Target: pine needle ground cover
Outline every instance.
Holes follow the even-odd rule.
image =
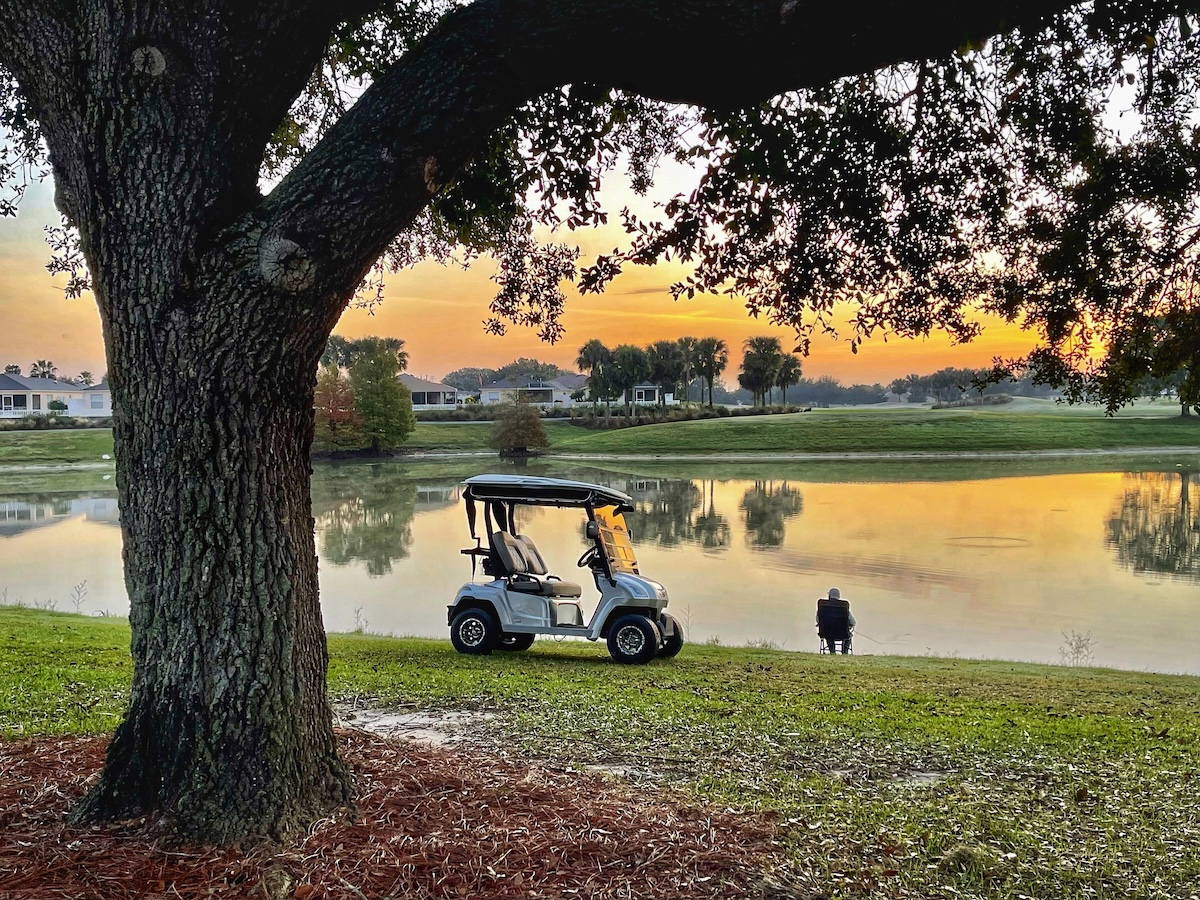
[[[540,642],[528,653],[462,658],[441,641],[345,635],[331,637],[331,689],[343,708],[398,708],[467,714],[455,750],[428,751],[477,765],[505,789],[488,804],[507,804],[525,778],[561,777],[604,804],[646,803],[646,823],[661,815],[676,821],[717,821],[728,835],[717,842],[701,838],[667,861],[672,872],[694,872],[695,888],[678,896],[867,897],[1093,897],[1193,898],[1200,875],[1200,678],[951,659],[820,656],[758,649],[690,646],[677,658],[640,667],[616,667],[596,645]],[[120,623],[30,610],[0,609],[0,748],[9,755],[33,738],[51,749],[58,735],[108,731],[119,714],[128,675],[127,632]],[[469,813],[437,832],[441,841],[467,843],[492,827],[483,813]],[[652,888],[619,880],[631,863],[604,849],[593,859],[619,889],[653,897]],[[380,754],[421,755],[389,741],[386,752],[364,736],[356,765],[388,767]],[[280,862],[294,893],[317,884],[316,873]],[[509,844],[525,866],[520,833],[491,832],[498,858]],[[548,819],[519,827],[550,830],[563,809],[544,797]],[[355,896],[332,876],[320,875],[323,896]],[[552,896],[561,885],[545,880],[513,896]],[[690,868],[711,851],[724,876]],[[45,777],[46,797],[78,790]],[[717,851],[725,842],[739,847],[740,865]],[[344,853],[325,848],[330,865],[347,865]],[[456,896],[422,881],[431,896]]]

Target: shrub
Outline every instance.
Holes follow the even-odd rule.
[[[523,455],[535,450],[548,448],[550,444],[537,409],[529,404],[519,402],[512,404],[502,404],[494,422],[489,442],[490,446],[501,451],[501,455]]]

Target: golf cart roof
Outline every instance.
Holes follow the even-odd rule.
[[[465,480],[464,500],[500,500],[524,504],[582,508],[589,506],[596,508],[614,506],[624,509],[632,509],[633,499],[623,492],[595,484],[535,476],[501,475],[478,475]]]

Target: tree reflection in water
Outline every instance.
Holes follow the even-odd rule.
[[[412,537],[411,525],[418,501],[419,484],[401,467],[390,465],[340,467],[331,471],[327,470],[314,477],[312,485],[313,509],[317,532],[321,539],[321,559],[343,567],[360,560],[370,576],[377,577],[391,573],[393,561],[408,558]]]
[[[782,545],[785,534],[785,520],[801,513],[803,509],[803,498],[799,491],[785,482],[777,484],[772,481],[756,481],[753,487],[746,491],[741,503],[746,531],[747,544],[752,547],[776,547]]]
[[[635,499],[635,509],[626,515],[626,520],[636,541],[653,542],[665,547],[674,547],[682,543],[695,541],[693,514],[700,502],[700,491],[691,480],[645,479],[627,483],[627,492]]]
[[[706,550],[723,550],[727,548],[731,533],[731,527],[727,518],[716,512],[713,498],[714,488],[714,481],[710,479],[704,482],[706,498],[704,509],[700,515],[696,517],[694,530],[697,542]]]
[[[1193,506],[1190,494],[1194,472],[1180,471],[1177,478],[1169,473],[1143,473],[1127,476],[1129,485],[1109,520],[1107,531],[1108,545],[1116,550],[1119,565],[1139,573],[1157,573],[1200,582],[1200,512]]]

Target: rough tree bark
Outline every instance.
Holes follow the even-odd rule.
[[[539,92],[580,80],[698,105],[741,103],[904,59],[934,54],[1068,5],[1060,0],[963,5],[953,0],[880,5],[736,0],[483,0],[450,15],[423,44],[394,65],[267,198],[258,196],[257,177],[266,142],[311,73],[337,20],[375,4],[367,0],[214,0],[186,3],[91,0],[0,0],[0,64],[15,76],[44,132],[62,212],[79,230],[104,328],[115,410],[114,428],[134,666],[130,704],[111,744],[103,779],[76,812],[86,821],[159,813],[186,837],[224,843],[275,836],[352,800],[349,778],[337,755],[325,689],[326,654],[319,609],[309,485],[313,379],[320,350],[364,271],[505,118]],[[705,65],[679,65],[679,55],[706,59]]]

